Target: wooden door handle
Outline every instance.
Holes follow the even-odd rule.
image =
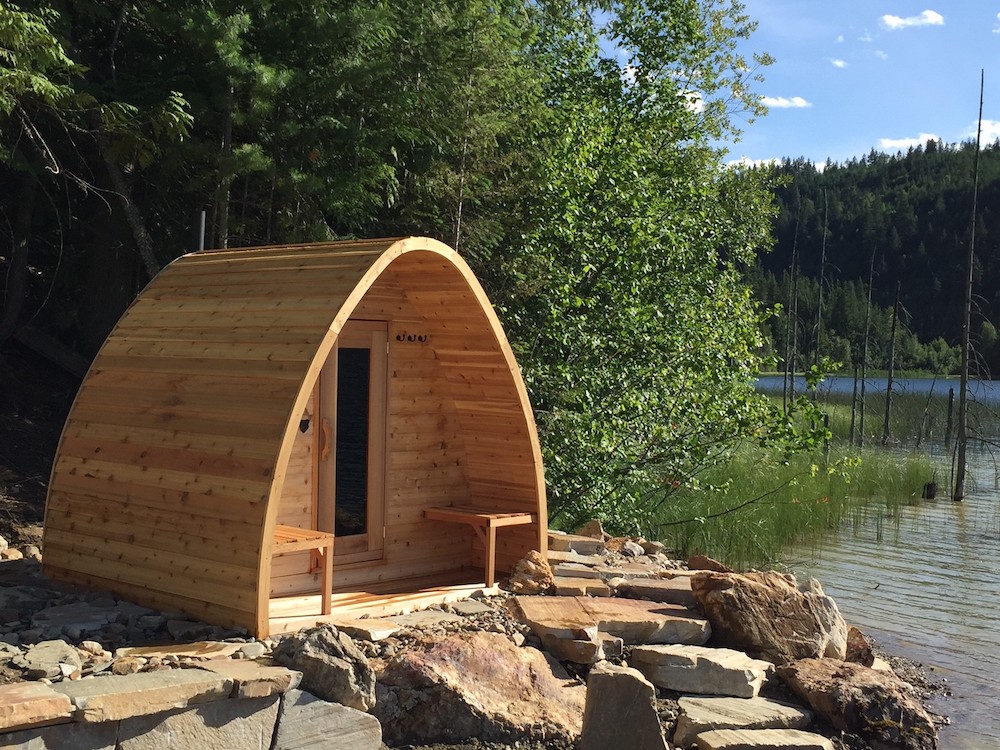
[[[328,419],[324,418],[322,423],[321,461],[326,461],[329,457],[331,451],[332,435],[332,431],[330,423]]]

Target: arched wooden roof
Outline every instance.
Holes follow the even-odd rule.
[[[155,278],[122,317],[97,356],[80,389],[63,432],[50,481],[45,520],[44,569],[51,576],[111,590],[153,607],[181,610],[210,622],[244,627],[259,634],[267,632],[271,540],[293,438],[321,368],[353,310],[387,269],[392,269],[410,308],[448,333],[434,353],[456,391],[455,408],[471,433],[479,422],[492,435],[467,434],[469,482],[477,487],[476,503],[499,511],[526,510],[539,514],[525,546],[544,549],[546,511],[540,452],[527,395],[512,353],[494,311],[466,263],[448,246],[423,237],[202,252],[178,258]],[[531,459],[506,463],[497,440]],[[495,435],[498,418],[507,426],[503,435]]]

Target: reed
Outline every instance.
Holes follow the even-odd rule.
[[[878,513],[880,518],[897,518],[900,506],[918,501],[924,484],[932,478],[934,468],[929,458],[916,454],[903,455],[883,450],[867,450],[860,454],[844,446],[835,449],[828,465],[821,456],[799,455],[788,461],[761,449],[745,449],[701,477],[697,485],[678,489],[651,522],[651,533],[672,547],[677,555],[685,558],[696,553],[706,554],[737,568],[770,567],[781,563],[782,552],[791,545],[807,543],[863,521],[868,513]]]

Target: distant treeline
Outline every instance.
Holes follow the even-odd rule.
[[[770,345],[781,366],[785,356],[793,251],[797,247],[799,271],[797,313],[797,337],[800,361],[813,362],[818,340],[819,352],[849,367],[862,361],[869,276],[874,257],[869,366],[885,367],[892,311],[898,283],[900,295],[896,366],[947,373],[958,367],[965,259],[971,232],[975,143],[948,145],[932,140],[924,145],[891,155],[873,151],[864,158],[818,166],[804,159],[786,160],[776,170],[785,182],[776,191],[778,213],[774,221],[775,246],[750,273],[754,289],[762,302],[784,306],[781,315],[767,322]],[[972,364],[983,375],[1000,370],[1000,353],[995,325],[1000,310],[1000,141],[981,150],[978,210],[976,220],[972,340],[976,353]],[[822,334],[817,329],[824,225],[826,229]]]

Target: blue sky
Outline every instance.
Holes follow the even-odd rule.
[[[729,160],[744,159],[751,161],[803,157],[820,164],[829,159],[840,162],[874,149],[893,153],[933,137],[949,144],[975,137],[979,98],[980,70],[985,68],[984,143],[1000,137],[1000,0],[866,0],[745,0],[747,13],[758,22],[758,29],[741,50],[769,52],[777,61],[763,71],[766,80],[755,87],[769,107],[769,114],[744,127],[741,141],[730,145]]]

